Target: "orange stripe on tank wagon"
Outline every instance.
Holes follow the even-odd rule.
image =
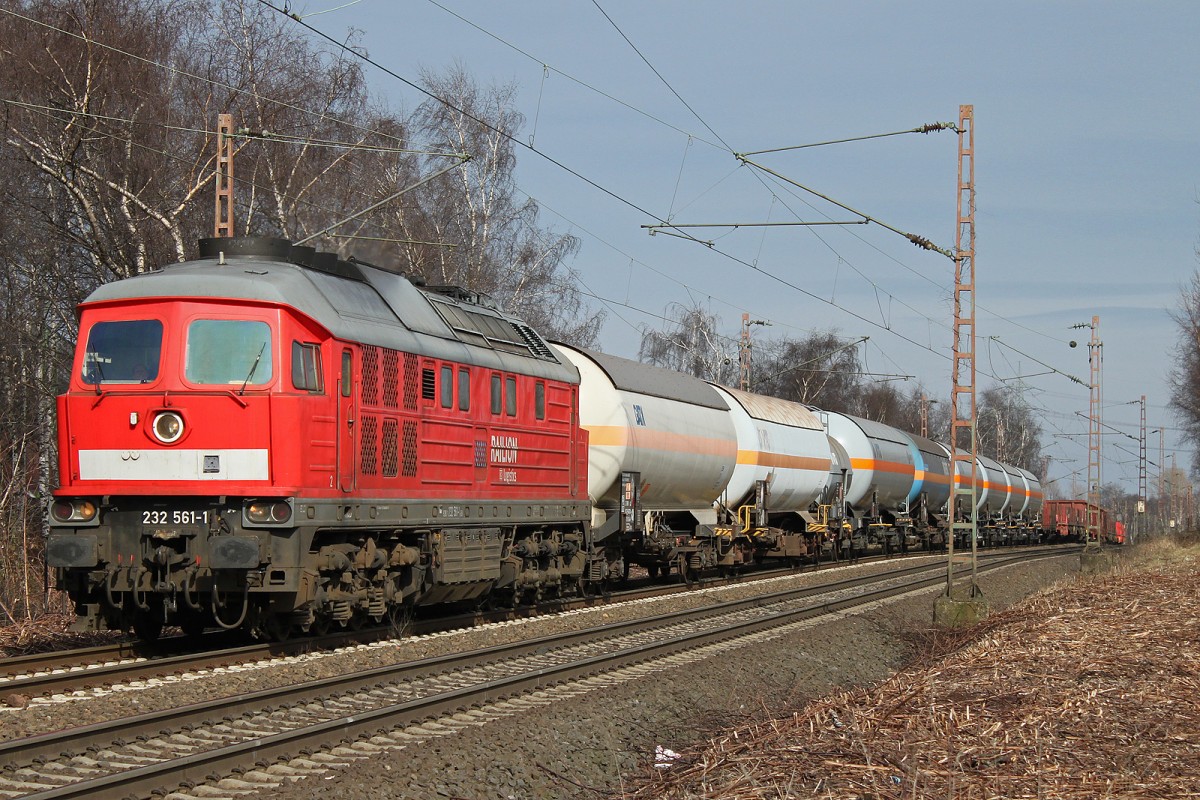
[[[737,463],[749,465],[827,472],[831,465],[830,459],[788,455],[759,451],[737,450]]]
[[[913,465],[896,462],[882,461],[878,461],[874,459],[855,459],[851,458],[851,467],[856,470],[863,469],[900,474],[907,476],[912,476],[915,472],[915,468]]]
[[[733,458],[736,453],[736,443],[731,440],[697,436],[645,429],[634,429],[624,426],[584,426],[589,433],[589,445],[617,447],[635,445],[640,448],[672,452],[677,452]]]

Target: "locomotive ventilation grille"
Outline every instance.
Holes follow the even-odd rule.
[[[388,418],[383,421],[382,464],[382,472],[385,477],[395,477],[398,473],[398,420]]]
[[[380,391],[379,348],[371,345],[362,345],[361,395],[361,402],[366,406],[380,406],[379,397]]]
[[[403,438],[403,477],[415,477],[417,473],[417,426],[416,421],[404,421]]]
[[[384,406],[392,408],[399,408],[399,394],[398,390],[399,376],[399,352],[392,349],[382,348],[383,362],[383,393],[382,402]]]
[[[368,476],[378,475],[378,447],[379,417],[365,414],[362,418],[361,439],[361,463],[360,468],[361,474]]]

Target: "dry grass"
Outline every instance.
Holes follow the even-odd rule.
[[[958,635],[937,638],[922,663],[873,688],[845,692],[817,701],[785,718],[749,726],[721,735],[702,752],[687,754],[669,769],[658,770],[627,798],[725,798],[729,800],[792,798],[1133,798],[1200,797],[1200,546],[1194,542],[1156,541],[1128,553],[1114,574],[1065,582],[976,626],[969,644]]]
[[[43,652],[100,645],[122,636],[119,632],[83,633],[70,631],[69,627],[74,621],[74,616],[66,614],[50,614],[31,620],[24,620],[12,625],[0,627],[0,658]]]

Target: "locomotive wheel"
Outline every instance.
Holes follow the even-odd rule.
[[[204,619],[201,615],[194,613],[182,614],[178,623],[186,636],[194,638],[201,636],[206,629],[207,625]]]
[[[655,580],[659,578],[660,574],[660,570],[659,565],[653,564],[646,567],[648,576],[651,580]]]
[[[269,614],[265,622],[264,631],[269,641],[282,642],[290,638],[292,631],[292,627],[289,619],[283,615],[277,614]]]
[[[152,642],[157,640],[161,633],[163,626],[163,622],[160,616],[152,612],[139,613],[135,615],[133,622],[133,631],[136,636],[143,641]]]

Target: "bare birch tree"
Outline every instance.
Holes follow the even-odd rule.
[[[56,482],[54,398],[64,388],[77,329],[74,307],[98,285],[191,257],[196,239],[212,235],[216,115],[232,113],[236,130],[235,230],[299,239],[351,218],[315,244],[347,254],[355,251],[491,295],[551,335],[582,344],[593,344],[601,318],[589,315],[567,265],[579,241],[539,225],[537,204],[516,197],[513,139],[491,133],[515,134],[523,122],[511,108],[511,90],[478,91],[462,69],[426,80],[465,114],[429,103],[405,118],[372,97],[357,59],[343,49],[316,47],[290,20],[248,0],[0,0],[0,63],[4,68],[0,147],[0,319],[0,478],[10,490],[0,510],[0,598],[10,614],[29,614],[45,591],[40,561],[45,501]],[[473,165],[419,191],[400,192],[458,160],[459,153],[471,154]],[[428,248],[397,250],[395,242],[421,239],[435,243]],[[433,147],[452,156],[420,155]]]
[[[1182,286],[1178,309],[1173,312],[1172,316],[1178,328],[1179,336],[1175,352],[1175,365],[1170,375],[1171,389],[1171,405],[1182,425],[1187,442],[1200,443],[1200,270],[1196,270],[1186,285]],[[1193,456],[1193,472],[1200,473],[1200,449],[1196,449]]]

